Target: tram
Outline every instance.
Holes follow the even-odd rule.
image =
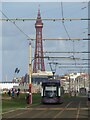
[[[86,88],[83,87],[79,89],[81,95],[86,95],[87,91],[86,92]]]
[[[41,100],[42,103],[61,103],[61,89],[60,80],[50,80],[46,81],[43,81],[42,83],[41,96],[42,97]]]

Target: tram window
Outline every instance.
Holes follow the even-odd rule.
[[[47,86],[45,87],[44,96],[47,97],[56,97],[57,95],[57,87],[55,86]]]
[[[48,97],[56,97],[57,96],[56,91],[45,91],[45,96]]]

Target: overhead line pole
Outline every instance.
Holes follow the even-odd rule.
[[[32,104],[32,52],[31,41],[29,44],[29,102],[28,100],[29,104]]]

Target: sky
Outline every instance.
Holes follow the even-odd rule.
[[[0,54],[2,53],[2,81],[3,81],[7,78],[8,81],[11,81],[15,75],[14,72],[16,67],[20,68],[20,73],[15,76],[24,76],[28,71],[29,52],[28,47],[29,41],[27,40],[28,38],[17,29],[16,26],[9,21],[3,21],[2,24],[2,31],[0,35],[2,38],[2,44],[0,40],[0,48],[2,47],[2,52],[0,49]],[[2,12],[9,18],[35,18],[37,17],[38,7],[40,4],[40,10],[42,19],[43,18],[61,18],[62,16],[61,7],[61,3],[59,2],[2,2]],[[73,51],[73,49],[78,52],[81,51],[88,51],[88,42],[86,41],[43,41],[44,52],[45,51]],[[63,14],[65,18],[87,18],[88,16],[88,6],[87,2],[63,2]],[[62,24],[62,21],[54,21],[56,22],[50,21],[43,21],[43,38],[68,38],[68,37]],[[88,30],[88,22],[86,21],[64,21],[64,23],[71,38],[87,38]],[[35,21],[24,21],[26,22],[15,21],[15,25],[16,23],[26,34],[32,38],[35,38],[36,33],[35,28]],[[45,67],[47,71],[51,71],[50,67],[48,63],[54,61],[52,62],[65,63],[75,63],[75,61],[58,59],[59,60],[53,60],[49,61],[45,58]],[[58,68],[60,67],[58,66],[57,65],[56,74],[61,75],[69,72],[69,69]],[[56,54],[52,54],[48,53],[50,54],[43,54],[46,56],[72,56],[72,54]],[[87,54],[75,54],[75,57],[80,57],[81,59],[86,58],[87,58]],[[35,45],[35,41],[32,41],[32,58],[34,55]],[[86,63],[88,61],[76,61],[76,63],[81,63],[85,62]],[[2,19],[6,17],[2,15]],[[87,7],[84,9],[82,8]],[[53,64],[52,67],[54,68]]]

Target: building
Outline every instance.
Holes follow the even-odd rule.
[[[7,82],[0,82],[0,90],[2,90],[7,89],[5,90],[11,89],[15,86],[19,86],[19,83]]]
[[[70,74],[66,75],[68,76],[63,76],[59,79],[61,79],[61,84],[64,88],[65,92],[69,93],[70,92],[78,92],[79,93],[81,88],[85,88],[87,92],[89,89],[89,83],[88,74],[86,73],[72,73]]]
[[[39,84],[43,81],[48,80],[53,77],[53,76],[52,72],[48,71],[40,71],[40,70],[36,73],[32,73],[32,83],[35,84]]]

